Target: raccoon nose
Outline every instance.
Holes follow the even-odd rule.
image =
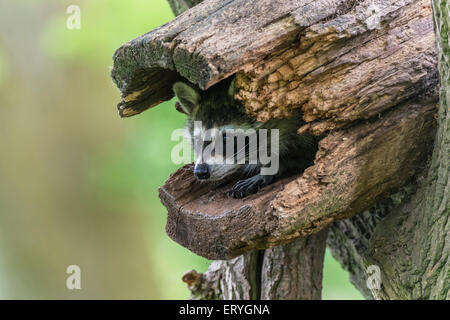
[[[209,178],[210,177],[210,173],[208,164],[203,163],[201,164],[197,164],[194,169],[194,175],[199,179],[204,180]]]

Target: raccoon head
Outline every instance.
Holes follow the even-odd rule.
[[[243,164],[236,161],[238,150],[227,148],[230,141],[229,129],[243,129],[250,126],[252,121],[246,114],[242,106],[234,98],[236,89],[233,81],[226,80],[205,91],[202,91],[189,84],[182,82],[175,83],[173,87],[174,92],[180,103],[178,110],[184,113],[188,116],[187,125],[191,143],[194,149],[195,161],[194,174],[198,179],[202,180],[219,181],[233,174],[242,168]]]

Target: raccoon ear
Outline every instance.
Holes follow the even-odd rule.
[[[234,99],[234,97],[236,93],[237,89],[235,83],[235,79],[233,79],[230,85],[228,90],[228,94],[230,98]]]
[[[185,113],[189,115],[193,110],[200,102],[200,94],[193,88],[189,85],[185,83],[181,82],[176,82],[173,86],[173,90],[177,98],[179,99],[181,108]]]

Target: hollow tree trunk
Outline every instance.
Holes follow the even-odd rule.
[[[261,299],[266,300],[291,299],[306,300],[321,299],[322,293],[322,281],[325,250],[328,230],[326,229],[305,238],[299,239],[288,244],[275,247],[270,249],[250,252],[228,261],[214,261],[205,274],[199,274],[193,270],[186,273],[183,277],[183,281],[187,283],[190,290],[192,299]],[[178,15],[203,0],[168,0],[174,13]]]
[[[450,89],[450,59],[449,34],[450,8],[447,0],[433,0],[434,20],[437,39],[437,47],[439,58],[440,80],[440,106],[438,116],[438,128],[431,163],[415,183],[409,184],[397,193],[379,203],[369,211],[344,221],[337,222],[332,225],[328,242],[333,254],[350,273],[352,282],[367,297],[373,296],[379,299],[450,299]],[[377,265],[381,272],[381,287],[370,292],[367,288],[364,271],[370,265]]]
[[[351,218],[336,222],[331,226],[327,242],[335,258],[349,271],[352,282],[366,298],[407,299],[433,298],[438,299],[449,298],[449,263],[448,258],[450,239],[448,221],[450,207],[449,192],[449,139],[448,90],[449,80],[448,65],[450,53],[448,46],[442,39],[448,36],[448,6],[445,0],[434,0],[435,22],[441,43],[439,49],[441,64],[441,102],[438,133],[432,163],[428,173],[423,175],[423,183],[415,181],[407,184],[398,192],[380,201],[371,209]],[[300,294],[300,290],[294,290],[294,295],[269,287],[284,274],[280,269],[295,265],[295,271],[301,274],[304,264],[292,263],[292,257],[314,257],[303,250],[306,240],[301,239],[286,245],[268,249],[264,255],[262,281],[239,281],[231,277],[224,279],[222,274],[240,274],[236,269],[237,264],[241,270],[256,272],[261,254],[250,253],[227,262],[215,262],[201,280],[190,286],[193,298],[256,298],[259,294],[261,298],[277,299],[290,298],[320,298],[320,285],[305,285],[291,274],[284,278],[290,285],[297,280],[299,288],[318,288],[309,294]],[[382,281],[381,289],[368,290],[366,268],[373,264],[378,265],[381,271]],[[178,0],[170,0],[172,7],[188,9],[185,1],[178,1],[181,5],[174,5]],[[288,259],[273,259],[280,256]],[[174,11],[177,15],[184,11]],[[314,242],[313,235],[308,240]],[[240,295],[231,293],[240,291]],[[315,266],[321,269],[320,263]],[[317,257],[323,256],[323,251]]]
[[[215,188],[195,183],[188,165],[175,172],[160,190],[160,198],[168,209],[167,232],[173,239],[196,253],[212,259],[232,259],[215,261],[206,273],[187,272],[183,278],[195,299],[319,299],[325,240],[335,256],[350,273],[352,282],[368,298],[448,298],[449,280],[449,192],[448,61],[448,7],[446,1],[434,0],[436,24],[444,43],[439,49],[441,64],[441,99],[438,136],[429,170],[426,163],[435,133],[436,88],[437,76],[431,9],[428,0],[292,0],[208,0],[182,15],[184,10],[201,2],[197,0],[169,0],[174,12],[181,15],[171,22],[123,45],[115,54],[112,77],[123,95],[117,109],[122,117],[134,116],[172,97],[171,84],[184,78],[204,90],[225,78],[236,74],[237,95],[250,115],[261,121],[287,117],[301,108],[306,123],[298,132],[322,136],[314,164],[301,175],[277,182],[243,201],[223,197],[226,186]],[[368,285],[366,272],[374,266],[381,271],[381,287]]]

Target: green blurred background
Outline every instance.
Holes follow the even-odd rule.
[[[0,5],[0,249],[0,298],[7,299],[80,299],[184,299],[190,294],[180,279],[183,273],[190,269],[205,271],[210,262],[191,253],[170,240],[164,233],[166,211],[159,201],[156,190],[176,167],[170,160],[171,149],[175,143],[170,141],[170,133],[184,124],[184,117],[173,109],[173,100],[133,118],[119,119],[116,110],[119,94],[109,77],[113,53],[121,44],[171,20],[173,15],[166,0],[1,0]],[[360,295],[348,281],[348,276],[327,252],[325,264],[323,298],[328,299],[362,299]],[[73,264],[81,266],[82,290],[66,290],[66,267]],[[71,3],[81,7],[81,30],[66,29],[67,8]]]

